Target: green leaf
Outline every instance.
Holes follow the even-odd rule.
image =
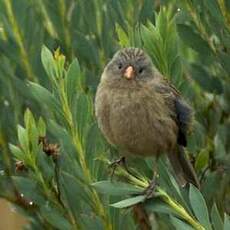
[[[98,48],[95,46],[94,45],[93,41],[90,37],[83,33],[78,31],[75,28],[74,35],[75,39],[74,39],[72,44],[75,51],[76,49],[79,56],[80,56],[82,61],[84,60],[87,64],[88,65],[93,65],[94,67],[99,66]]]
[[[81,87],[81,73],[79,64],[77,59],[75,58],[71,64],[70,65],[68,69],[68,71],[65,79],[66,83],[66,86],[68,98],[69,104],[72,105],[72,102],[74,94],[77,92],[77,88],[79,91]]]
[[[31,91],[31,92],[37,101],[43,106],[45,105],[46,106],[52,111],[59,111],[60,109],[60,107],[57,101],[54,97],[47,89],[36,83],[29,82],[29,88]]]
[[[12,153],[16,159],[24,161],[23,160],[25,159],[25,155],[21,149],[19,147],[12,144],[9,144],[9,147]]]
[[[29,127],[31,122],[32,122],[34,126],[35,122],[35,121],[31,112],[29,109],[26,109],[26,112],[24,114],[24,123],[26,128],[28,128]]]
[[[180,89],[182,84],[183,84],[183,80],[181,79],[182,73],[182,67],[181,58],[178,56],[176,56],[174,61],[171,65],[171,71],[172,83],[179,89]]]
[[[49,183],[54,177],[55,168],[54,163],[52,157],[48,156],[41,150],[40,150],[37,155],[36,162],[37,166],[42,174],[45,179],[46,177],[46,182]]]
[[[108,195],[112,195],[116,196],[125,195],[139,194],[139,193],[143,192],[143,189],[136,187],[126,183],[120,182],[102,181],[98,181],[100,182],[93,183],[92,186],[100,193]]]
[[[147,50],[148,53],[152,59],[153,63],[162,74],[167,76],[167,74],[166,59],[164,59],[164,56],[162,48],[163,46],[163,41],[161,37],[157,32],[155,26],[154,28],[152,24],[151,23],[148,27],[144,26],[141,27],[141,33],[144,46],[145,50]]]
[[[177,230],[193,230],[194,228],[189,225],[181,220],[175,217],[171,216],[170,215],[170,219],[173,225],[176,229]]]
[[[78,132],[79,133],[81,138],[83,138],[83,137],[86,132],[89,125],[89,119],[91,115],[91,107],[90,102],[88,96],[84,94],[79,94],[76,100],[75,117],[74,115],[76,123]]]
[[[36,154],[36,153],[38,149],[38,133],[34,117],[33,116],[29,109],[27,109],[24,115],[24,121],[27,133],[27,135],[31,144],[32,144],[32,149],[35,154]]]
[[[140,19],[140,21],[144,22],[148,19],[154,19],[154,5],[152,1],[153,0],[145,0],[143,5],[142,6],[139,17]]]
[[[215,203],[214,204],[211,211],[211,216],[212,224],[214,228],[214,230],[223,230],[223,222],[221,218],[220,214]]]
[[[140,195],[138,196],[137,196],[123,200],[113,204],[111,204],[112,207],[119,208],[126,208],[132,206],[136,204],[144,201],[146,197],[145,195]]]
[[[221,176],[218,172],[214,171],[207,175],[206,179],[202,185],[202,193],[205,198],[207,202],[208,203],[212,202],[213,198],[214,197],[218,196],[219,189],[221,185]]]
[[[223,52],[220,52],[220,62],[222,66],[229,75],[230,73],[230,55]]]
[[[23,126],[18,125],[18,138],[20,146],[24,151],[26,153],[28,153],[29,149],[29,142],[26,130],[22,127]]]
[[[116,32],[118,36],[119,43],[121,47],[125,47],[129,46],[129,38],[125,31],[124,31],[120,25],[116,23]]]
[[[211,230],[211,223],[210,225],[208,210],[204,199],[202,195],[198,189],[194,186],[191,183],[190,186],[189,195],[190,203],[191,205],[194,213],[196,217],[199,221],[207,230]]]
[[[230,228],[230,217],[226,214],[225,213],[224,220],[224,230],[229,230]]]
[[[210,13],[216,20],[221,26],[224,22],[223,17],[220,10],[219,5],[216,0],[205,0],[204,2],[204,6],[206,6]]]
[[[151,212],[161,213],[168,214],[176,216],[178,215],[176,211],[172,208],[169,206],[159,198],[155,197],[157,198],[154,198],[148,201],[145,205],[146,210],[147,210]]]
[[[12,183],[12,178],[8,176],[0,174],[0,195],[3,199],[4,197],[8,198],[10,197],[14,198],[15,196],[14,187],[15,187]]]
[[[82,221],[84,225],[84,227],[82,229],[102,230],[104,229],[103,224],[101,218],[95,215],[82,219]]]
[[[192,67],[191,72],[192,77],[200,86],[201,87],[208,92],[212,93],[221,94],[223,91],[223,87],[221,82],[217,77],[213,76],[212,76],[201,66],[193,64],[193,65],[190,66]]]
[[[44,121],[40,116],[38,122],[38,123],[37,127],[38,125],[38,133],[40,137],[45,137],[46,135],[46,125]]]
[[[106,146],[105,141],[95,121],[90,127],[88,130],[85,140],[85,144],[86,148],[85,147],[86,156],[85,156],[87,160],[89,165],[94,164],[97,162],[90,160],[93,158],[101,157],[99,156],[106,151]]]
[[[229,130],[227,125],[225,124],[220,124],[217,129],[216,136],[215,134],[214,140],[215,154],[215,158],[222,158],[227,154],[226,149],[225,147],[227,142],[227,138],[229,135]]]
[[[45,46],[43,44],[41,54],[41,59],[43,66],[44,67],[46,72],[50,79],[53,79],[55,76],[57,72],[56,69],[55,62],[53,56],[53,55],[49,49]]]
[[[167,193],[176,198],[176,200],[180,202],[189,210],[189,208],[186,204],[179,187],[176,181],[170,172],[169,172],[167,164],[164,162],[166,162],[166,158],[163,158],[166,156],[161,156],[161,157],[158,162],[159,181],[161,187],[165,189],[167,192]]]
[[[37,182],[33,179],[32,181],[32,179],[19,176],[12,176],[12,179],[15,186],[20,193],[20,196],[29,202],[32,202],[38,205],[41,205],[45,203],[46,201],[42,194]]]
[[[206,149],[202,149],[199,153],[196,159],[195,164],[195,169],[197,170],[201,170],[206,166],[208,165],[209,157],[209,151]]]
[[[201,38],[199,34],[194,32],[194,31],[190,26],[183,24],[179,24],[178,23],[177,28],[179,35],[181,38],[185,43],[187,45],[202,55],[208,56],[212,55],[212,52],[208,45],[206,41]]]
[[[87,191],[88,191],[86,187],[77,177],[66,172],[61,171],[59,175],[59,180],[61,191],[63,191],[63,196],[65,193],[65,198],[68,204],[68,205],[74,213],[76,217],[79,215],[79,211],[81,207],[82,204],[83,206],[85,202],[90,202],[89,197]]]
[[[188,139],[188,145],[187,147],[190,152],[196,152],[200,151],[200,150],[205,144],[205,140],[206,130],[203,124],[197,121],[194,121],[193,128],[194,131],[193,132]]]
[[[157,68],[165,77],[169,77],[176,86],[180,86],[179,85],[183,79],[181,78],[182,68],[181,60],[178,49],[178,39],[174,17],[172,17],[172,11],[168,8],[167,10],[162,8],[159,13],[156,17],[156,21],[155,26],[150,22],[147,23],[147,26],[141,26],[141,34],[143,42],[144,47],[151,57],[154,63]]]
[[[50,207],[47,203],[47,205],[42,206],[40,210],[41,210],[41,214],[46,221],[54,227],[60,230],[70,230],[71,228],[71,226],[69,222],[64,217],[63,213],[60,213],[57,209]]]

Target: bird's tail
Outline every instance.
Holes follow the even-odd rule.
[[[185,186],[187,183],[191,183],[197,187],[199,190],[200,188],[200,183],[193,167],[186,155],[182,146],[178,146],[176,150],[173,154],[168,154],[168,157],[175,173],[178,181],[181,186]]]

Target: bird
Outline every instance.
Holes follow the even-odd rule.
[[[174,170],[180,185],[184,187],[187,183],[191,183],[199,188],[200,184],[192,165],[186,155],[184,149],[187,144],[187,134],[191,127],[194,113],[191,107],[185,100],[175,86],[173,86],[167,78],[163,76],[153,63],[149,55],[143,49],[134,47],[127,47],[117,51],[105,67],[100,79],[95,96],[95,114],[98,126],[107,141],[112,145],[117,147],[122,155],[122,160],[129,156],[144,157],[152,156],[157,158],[162,154],[166,154]]]

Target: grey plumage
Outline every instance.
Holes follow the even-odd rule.
[[[126,48],[117,52],[105,68],[98,87],[95,100],[95,111],[99,127],[109,143],[118,146],[124,155],[149,156],[157,156],[163,153],[168,153],[170,161],[177,161],[177,164],[172,163],[173,166],[181,163],[180,160],[181,149],[177,145],[186,146],[186,134],[191,122],[192,110],[183,99],[178,92],[157,70],[153,65],[150,58],[143,50],[136,48]],[[180,171],[181,175],[184,167],[177,167]],[[190,182],[196,184],[198,180],[193,181],[190,176]],[[194,171],[191,175],[195,176]]]

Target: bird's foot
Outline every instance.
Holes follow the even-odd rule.
[[[112,162],[109,166],[109,168],[112,168],[111,178],[113,178],[115,171],[118,166],[120,166],[124,167],[124,169],[128,172],[129,172],[126,162],[126,161],[125,157],[122,157]]]
[[[143,192],[143,194],[147,197],[144,199],[148,200],[146,199],[150,199],[154,197],[154,193],[157,185],[156,176],[155,172],[152,180],[151,180],[148,186]]]

